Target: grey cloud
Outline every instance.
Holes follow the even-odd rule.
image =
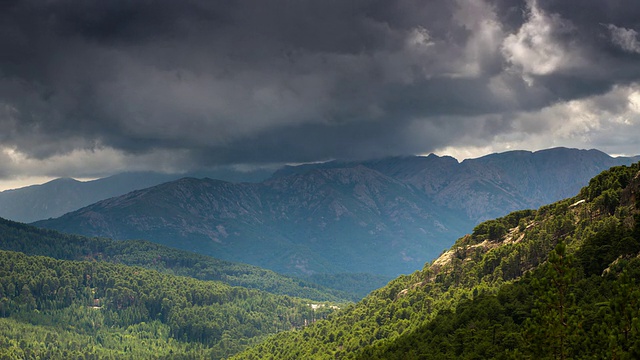
[[[627,71],[631,70],[631,74],[618,72],[607,73],[602,71],[596,71],[604,76],[612,76],[611,81],[617,81],[626,75],[631,75],[637,77],[637,67],[629,66],[629,62],[637,61],[638,57],[631,54],[626,54],[619,51],[619,45],[612,42],[610,25],[628,32],[632,33],[640,29],[640,25],[637,20],[640,16],[640,5],[635,3],[623,0],[606,1],[590,0],[581,1],[579,4],[571,2],[552,0],[536,0],[537,4],[548,13],[557,14],[571,23],[576,29],[563,41],[577,43],[585,50],[585,54],[594,63],[599,64],[602,69],[606,69],[608,65],[621,65],[628,67]],[[592,66],[591,70],[596,67]]]
[[[640,53],[640,42],[638,34],[635,30],[618,27],[612,24],[608,24],[607,27],[611,32],[612,41],[619,46],[624,50],[633,53]]]
[[[11,147],[40,160],[78,150],[110,148],[137,156],[176,151],[182,163],[191,166],[242,163],[297,162],[342,157],[360,158],[411,153],[424,153],[472,139],[480,144],[491,141],[498,134],[539,126],[517,126],[511,117],[518,112],[537,111],[556,102],[589,97],[609,91],[616,84],[632,83],[640,79],[636,55],[612,45],[612,34],[621,33],[627,47],[636,44],[628,41],[637,29],[638,4],[595,1],[593,12],[588,6],[570,7],[562,1],[415,1],[296,1],[288,0],[215,2],[198,0],[133,2],[127,1],[19,1],[0,3],[0,121],[0,146]],[[548,42],[581,55],[582,61],[544,73],[520,74],[503,52],[505,38],[517,35],[530,19],[532,3],[547,15],[560,19],[547,35]],[[571,25],[564,29],[553,28],[561,23]]]

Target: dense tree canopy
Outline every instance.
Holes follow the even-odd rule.
[[[345,291],[340,291],[319,285],[313,282],[286,276],[254,266],[226,261],[141,240],[125,241],[116,241],[105,238],[96,238],[64,234],[56,231],[40,229],[27,225],[0,218],[0,249],[21,252],[32,255],[43,255],[66,260],[96,260],[140,266],[172,274],[192,277],[203,280],[215,280],[224,282],[230,285],[258,289],[273,293],[323,301],[356,301],[363,297],[362,291],[350,292],[348,287],[342,287]],[[326,284],[339,285],[339,282],[333,281]]]
[[[87,335],[96,339],[86,348],[78,347],[75,351],[85,354],[106,353],[116,355],[124,348],[103,344],[100,340],[131,333],[131,337],[120,344],[127,349],[135,346],[131,343],[145,335],[150,341],[182,353],[204,354],[218,358],[235,353],[267,334],[301,327],[325,316],[333,308],[324,302],[313,307],[308,301],[239,287],[232,287],[221,282],[205,281],[165,274],[150,270],[105,262],[57,260],[49,257],[31,256],[15,252],[0,251],[0,315],[24,324],[26,331],[46,334],[48,330],[59,329],[62,333],[46,346],[55,349],[54,353],[69,351],[68,342],[87,343]],[[7,338],[6,342],[0,342],[0,348],[13,348],[16,332],[7,330],[0,337]],[[35,348],[28,342],[27,347],[40,354],[46,354],[45,349]],[[146,351],[153,353],[153,346]],[[25,324],[41,328],[35,329]]]

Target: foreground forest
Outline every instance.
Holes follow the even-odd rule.
[[[472,234],[459,239],[453,247],[420,271],[398,278],[359,302],[301,330],[281,333],[238,355],[234,359],[483,359],[487,358],[508,359],[635,359],[640,357],[640,216],[640,163],[629,167],[615,167],[595,177],[577,196],[535,210],[524,210],[477,225]]]

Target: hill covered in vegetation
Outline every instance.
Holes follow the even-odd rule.
[[[265,335],[303,326],[323,317],[334,309],[332,305],[228,285],[220,282],[206,281],[166,274],[151,270],[100,261],[79,261],[61,260],[0,250],[0,358],[16,359],[33,358],[220,358],[229,356],[252,344]]]
[[[272,293],[316,300],[341,302],[359,300],[374,288],[367,288],[356,291],[339,291],[307,281],[279,274],[269,270],[250,265],[220,260],[212,257],[172,248],[142,240],[117,241],[106,238],[96,238],[65,234],[50,230],[45,230],[0,218],[0,249],[20,252],[30,255],[42,255],[64,260],[87,260],[104,261],[142,267],[176,275],[187,276],[202,280],[216,280],[230,285],[262,290]],[[339,280],[334,280],[332,284],[340,284]],[[371,283],[376,284],[375,279]]]
[[[238,355],[234,359],[464,359],[551,359],[604,358],[627,359],[640,357],[640,291],[637,286],[640,275],[640,163],[627,167],[615,167],[596,176],[577,196],[533,210],[518,211],[501,218],[479,224],[471,234],[459,239],[452,248],[417,272],[396,279],[359,302],[303,329],[281,333]]]

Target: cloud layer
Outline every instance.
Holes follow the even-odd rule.
[[[214,2],[202,0],[170,1],[53,1],[21,0],[0,3],[0,178],[18,174],[92,176],[111,171],[157,168],[173,171],[228,164],[256,164],[315,161],[333,158],[362,158],[443,151],[460,154],[516,148],[539,148],[553,146],[595,147],[611,153],[638,153],[637,140],[640,130],[640,2],[587,0],[577,4],[558,0],[458,0],[329,1],[287,0]]]

